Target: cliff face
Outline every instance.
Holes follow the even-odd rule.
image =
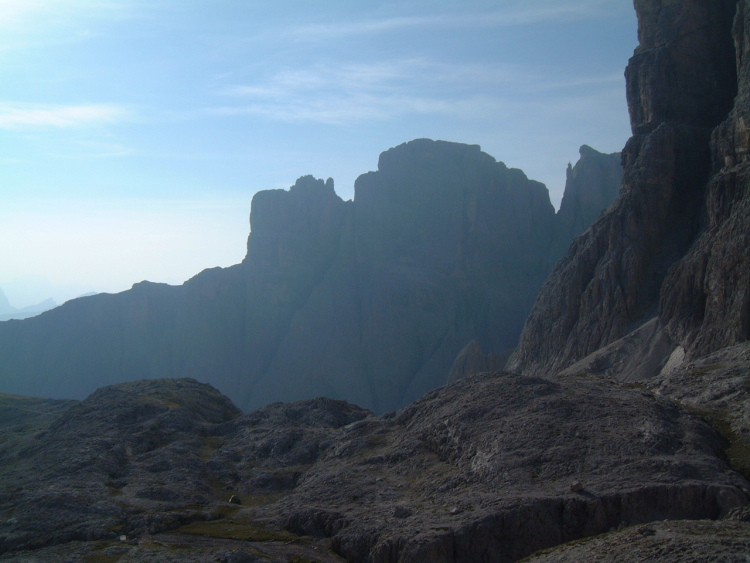
[[[379,411],[395,409],[445,382],[458,352],[474,339],[487,354],[497,354],[514,346],[537,291],[560,252],[559,239],[570,240],[591,215],[607,205],[605,194],[616,192],[620,181],[611,163],[618,158],[582,148],[582,161],[572,169],[565,204],[557,218],[545,187],[481,152],[480,147],[422,139],[383,152],[377,170],[357,179],[354,201],[344,202],[334,193],[333,182],[301,177],[291,189],[260,192],[253,198],[247,256],[242,264],[225,269],[207,270],[177,288],[145,282],[124,293],[78,299],[35,319],[0,324],[0,386],[4,391],[41,396],[80,397],[105,384],[147,377],[192,377],[213,383],[247,409],[274,401],[300,399],[322,395],[346,399]]]
[[[545,188],[481,152],[477,146],[419,140],[382,153],[377,171],[362,175],[355,184],[355,198],[340,234],[338,251],[323,276],[294,314],[266,372],[248,392],[248,404],[263,404],[250,396],[261,392],[267,400],[299,399],[317,394],[345,398],[380,411],[405,404],[444,382],[457,352],[475,337],[490,349],[511,347],[534,297],[529,288],[538,287],[546,274],[544,254],[554,213]],[[257,268],[248,255],[248,268]]]
[[[579,148],[580,160],[573,166],[569,166],[566,172],[566,184],[563,198],[555,220],[555,238],[551,252],[551,256],[554,260],[553,264],[567,253],[571,241],[588,229],[617,198],[622,182],[621,153],[603,154],[585,145]]]
[[[706,186],[712,173],[711,132],[730,111],[737,88],[734,49],[731,32],[735,1],[695,0],[683,2],[635,1],[639,22],[639,45],[626,70],[627,92],[633,135],[623,151],[623,189],[618,199],[584,236],[578,239],[542,288],[522,335],[508,368],[523,372],[554,373],[621,337],[658,313],[660,291],[669,292],[675,275],[674,271],[664,283],[669,268],[687,252],[703,227],[706,208]],[[665,299],[663,322],[669,323],[670,298]],[[683,294],[683,302],[693,300],[693,295]],[[669,333],[679,336],[676,326]]]
[[[748,124],[750,119],[750,2],[738,2],[738,9],[733,29],[733,37],[736,50],[736,65],[739,89],[732,111],[713,133],[710,143],[714,174],[708,184],[706,197],[707,227],[688,253],[675,266],[668,277],[662,290],[661,314],[670,336],[688,349],[690,357],[699,357],[729,345],[747,341],[750,337],[750,134]]]

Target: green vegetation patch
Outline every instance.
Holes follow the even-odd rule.
[[[140,403],[163,408],[174,409],[178,409],[184,406],[172,400],[162,398],[154,394],[150,395],[140,395],[136,397],[136,401]]]
[[[122,558],[123,554],[115,555],[110,555],[102,553],[94,553],[85,555],[83,561],[86,563],[116,563]]]
[[[285,495],[279,494],[249,494],[241,497],[242,505],[248,507],[267,506],[275,503]]]
[[[84,563],[116,563],[120,560],[122,556],[117,555],[117,556],[101,554],[89,554],[84,557]]]
[[[538,550],[519,560],[518,563],[524,563],[538,557],[553,554],[559,549],[583,546],[589,543],[594,543],[606,537],[615,535],[622,532],[622,530],[611,530],[600,534],[575,539],[559,544]]]
[[[381,434],[374,434],[367,437],[366,442],[368,448],[377,448],[390,445],[389,436]]]
[[[200,454],[199,456],[201,461],[205,462],[209,461],[212,455],[224,444],[225,440],[220,437],[202,437],[201,440]]]
[[[742,474],[746,479],[750,479],[750,444],[737,433],[726,419],[719,415],[714,415],[711,419],[710,423],[719,433],[723,437],[727,440],[728,446],[725,450],[725,454],[732,468]]]
[[[731,424],[723,413],[719,411],[710,411],[698,409],[689,405],[681,405],[687,410],[701,417],[710,425],[725,439],[728,444],[724,451],[727,460],[733,469],[743,475],[746,479],[750,480],[750,443],[734,430]]]
[[[193,522],[178,528],[178,533],[225,539],[231,539],[257,542],[280,541],[286,542],[300,539],[297,535],[275,527],[265,522],[251,521],[239,516],[229,516],[214,520]]]

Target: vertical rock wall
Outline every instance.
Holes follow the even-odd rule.
[[[709,142],[712,130],[729,112],[736,90],[736,71],[731,31],[735,0],[636,0],[640,43],[626,69],[627,93],[633,135],[623,151],[623,189],[617,201],[595,225],[574,243],[568,255],[558,265],[541,290],[508,368],[524,372],[553,373],[618,339],[657,313],[661,287],[669,267],[685,254],[703,225],[706,185],[713,167]]]
[[[713,133],[711,140],[711,151],[714,173],[708,185],[706,200],[707,227],[688,254],[677,263],[670,273],[662,290],[661,317],[671,337],[687,348],[690,357],[698,357],[727,346],[748,340],[750,336],[750,130],[750,20],[750,2],[742,0],[738,5],[732,36],[735,44],[738,91],[734,106],[728,117]]]

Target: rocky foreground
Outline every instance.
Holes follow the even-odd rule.
[[[141,381],[102,388],[80,403],[3,396],[0,402],[0,468],[3,478],[0,493],[0,560],[7,561],[441,561],[513,561],[544,548],[630,526],[656,549],[664,520],[742,518],[749,499],[750,484],[728,464],[724,451],[729,443],[702,418],[649,391],[591,377],[540,379],[499,372],[466,378],[430,394],[405,409],[379,417],[345,402],[323,399],[273,405],[245,415],[213,388],[190,379]],[[750,524],[738,521],[692,525],[706,534],[687,534],[691,542],[716,542],[715,525],[735,538],[723,549],[747,548]]]

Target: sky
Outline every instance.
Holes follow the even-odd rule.
[[[637,43],[637,25],[632,3],[624,0],[404,0],[389,2],[349,0],[158,0],[0,0],[0,284],[12,305],[22,308],[52,297],[58,304],[87,292],[120,292],[143,280],[179,284],[206,268],[236,264],[244,258],[252,195],[263,189],[288,189],[299,176],[332,177],[339,197],[353,199],[356,176],[376,168],[380,152],[419,137],[478,144],[491,156],[547,185],[554,206],[560,205],[567,163],[576,161],[582,143],[604,152],[620,151],[630,134],[623,71]]]

